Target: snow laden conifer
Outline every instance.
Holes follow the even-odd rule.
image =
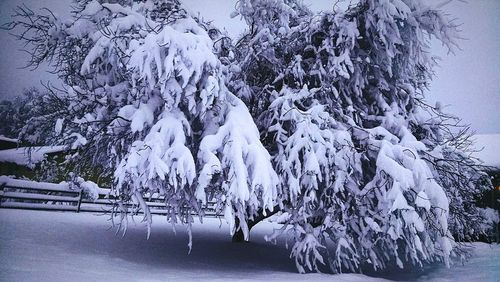
[[[236,49],[246,50],[236,60],[240,66],[230,87],[250,104],[252,114],[257,118],[264,144],[271,154],[280,182],[277,203],[285,215],[285,225],[268,238],[273,239],[286,233],[293,243],[291,253],[299,271],[318,270],[323,263],[335,271],[357,271],[365,264],[379,270],[394,264],[401,267],[439,261],[449,264],[450,256],[461,252],[452,235],[463,238],[464,229],[477,225],[469,220],[477,221],[479,213],[467,196],[466,214],[462,214],[460,194],[465,193],[485,175],[453,143],[455,138],[442,122],[445,116],[426,104],[422,94],[431,80],[435,59],[429,53],[430,38],[437,38],[453,52],[458,37],[456,26],[437,9],[412,0],[365,0],[343,11],[327,12],[314,16],[295,1],[240,1],[236,11],[250,24],[250,31],[236,44]],[[462,167],[472,179],[453,171],[450,167]],[[481,185],[474,189],[475,193],[487,186]]]
[[[239,229],[248,237],[247,219],[253,217],[259,209],[273,209],[276,192],[277,177],[270,162],[270,156],[259,140],[259,133],[244,103],[226,88],[220,62],[213,52],[213,43],[203,26],[182,9],[179,2],[174,0],[150,0],[146,1],[77,1],[72,20],[63,22],[50,13],[38,15],[24,7],[18,8],[18,19],[11,24],[10,28],[25,28],[19,37],[32,47],[31,64],[35,66],[44,61],[50,61],[63,81],[65,89],[59,91],[58,96],[69,104],[66,111],[51,121],[61,137],[56,141],[68,144],[76,151],[75,159],[86,159],[93,164],[104,166],[114,177],[114,188],[122,200],[119,204],[118,212],[130,212],[125,204],[133,201],[143,211],[149,228],[152,218],[145,197],[156,192],[164,196],[170,221],[191,225],[193,213],[203,216],[202,206],[209,200],[216,202],[216,208],[228,221],[232,233]]]

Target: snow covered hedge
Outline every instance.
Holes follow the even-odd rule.
[[[75,161],[105,167],[114,177],[114,188],[123,200],[141,203],[149,227],[152,221],[143,195],[157,192],[163,195],[170,212],[167,220],[187,224],[189,233],[194,213],[203,218],[203,205],[209,200],[217,202],[217,209],[229,223],[231,234],[239,233],[247,241],[251,226],[267,216],[281,210],[287,219],[282,229],[269,236],[270,241],[285,233],[293,243],[291,253],[299,271],[319,270],[319,264],[328,264],[333,271],[358,271],[365,263],[379,270],[393,264],[400,266],[448,260],[461,250],[454,239],[469,238],[479,226],[482,216],[470,199],[488,185],[476,165],[466,155],[446,124],[447,116],[426,104],[422,92],[430,81],[435,60],[429,53],[429,38],[436,38],[453,50],[457,29],[440,11],[415,0],[362,0],[345,10],[314,15],[296,0],[239,0],[233,16],[242,16],[251,27],[233,47],[218,30],[192,16],[175,0],[115,1],[77,0],[72,21],[62,21],[50,14],[38,15],[26,8],[18,8],[18,18],[9,27],[28,31],[19,35],[32,49],[31,64],[36,65],[48,60],[52,62],[65,85],[65,89],[53,92],[51,98],[65,106],[54,114],[39,116],[29,124],[50,124],[58,137],[54,142],[67,144],[76,150]]]

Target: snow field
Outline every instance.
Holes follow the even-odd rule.
[[[150,239],[146,240],[146,229],[138,216],[129,225],[127,233],[122,237],[109,229],[111,224],[108,217],[91,214],[82,214],[1,209],[0,214],[0,281],[187,281],[305,281],[384,281],[384,279],[358,274],[298,274],[293,261],[288,259],[289,251],[282,244],[274,245],[264,241],[263,235],[270,233],[276,225],[268,222],[262,222],[251,231],[251,243],[231,243],[227,222],[214,219],[205,219],[203,224],[197,223],[193,224],[193,250],[188,254],[188,237],[183,226],[178,226],[176,234],[163,216],[153,216],[154,223]],[[386,273],[385,275],[397,280],[442,281],[499,281],[500,273],[500,245],[476,244],[475,255],[464,265],[455,265],[448,269],[440,265],[428,268],[425,272],[413,271]]]

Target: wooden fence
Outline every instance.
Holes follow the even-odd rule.
[[[118,197],[112,194],[110,189],[102,188],[98,189],[98,198],[94,200],[86,197],[83,189],[72,189],[70,183],[61,183],[57,184],[53,183],[37,182],[15,179],[3,176],[0,176],[0,208],[37,210],[56,211],[106,213],[116,209],[118,204]],[[146,199],[146,204],[149,206],[151,214],[164,215],[171,214],[163,196],[154,194]],[[206,216],[213,217],[217,216],[214,203],[208,203],[203,210]],[[131,213],[144,213],[135,203],[125,203],[125,205]]]

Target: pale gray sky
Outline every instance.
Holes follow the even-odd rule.
[[[455,1],[442,8],[462,22],[462,36],[467,39],[460,42],[462,50],[453,55],[447,55],[440,45],[433,46],[433,51],[442,57],[441,65],[436,71],[436,76],[427,97],[431,102],[439,101],[446,106],[446,110],[460,117],[479,133],[500,133],[500,0],[471,0],[467,3],[460,1]],[[0,31],[0,99],[11,98],[21,93],[23,88],[40,85],[40,81],[54,80],[54,76],[46,72],[46,66],[41,69],[34,71],[19,68],[25,64],[26,56],[18,50],[22,46],[4,31]],[[189,9],[207,19],[212,20],[218,27],[225,27],[230,35],[235,36],[245,28],[244,23],[237,18],[232,19],[228,16],[234,8],[235,0],[181,0]],[[69,16],[70,0],[0,0],[0,23],[8,22],[13,8],[17,5],[24,3],[36,10],[47,6],[61,16]],[[314,11],[325,10],[330,10],[335,0],[305,0]],[[436,4],[443,0],[425,0],[429,3]]]

